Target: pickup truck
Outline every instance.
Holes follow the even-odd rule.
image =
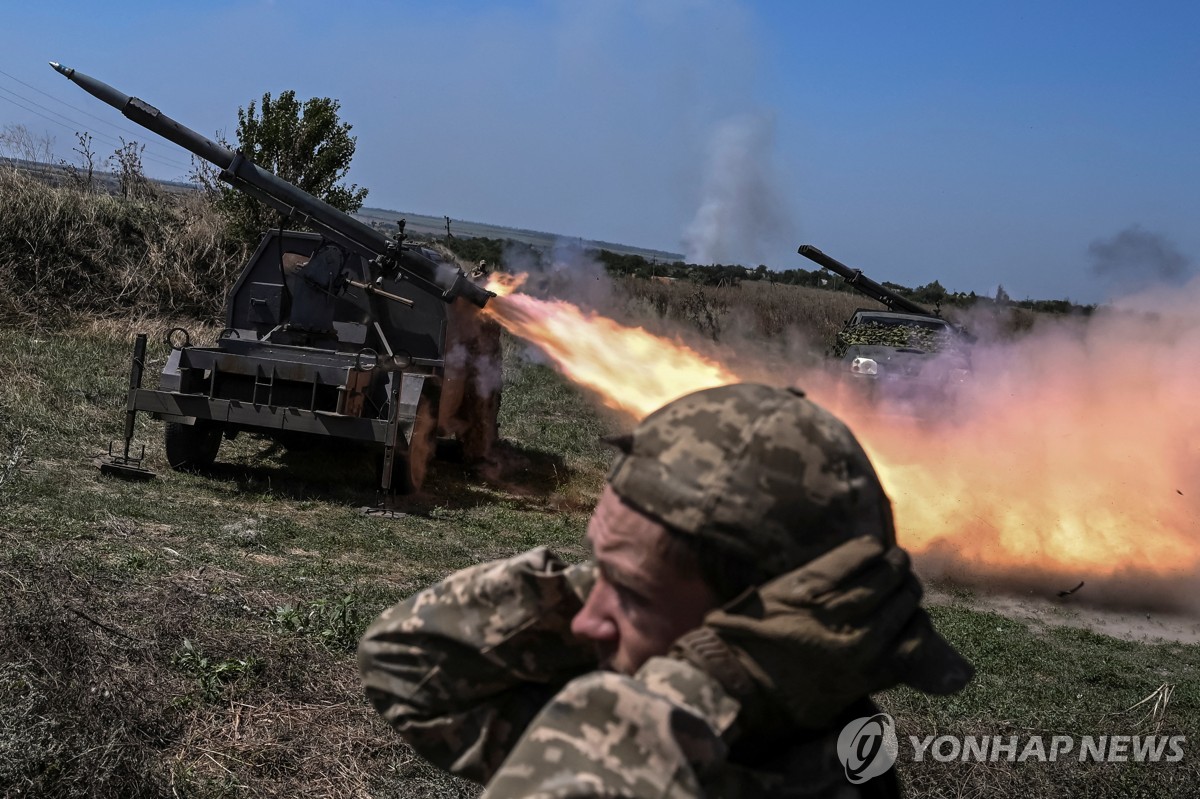
[[[926,314],[866,309],[858,309],[837,334],[827,353],[840,377],[870,400],[911,401],[926,409],[935,408],[945,401],[952,401],[957,390],[969,379],[971,366],[967,341],[959,330],[942,318]]]

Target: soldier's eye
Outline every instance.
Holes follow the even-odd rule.
[[[618,584],[614,585],[620,605],[627,610],[637,610],[646,607],[649,603],[648,598],[641,594],[625,586]]]

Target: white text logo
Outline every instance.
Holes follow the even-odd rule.
[[[915,761],[921,762],[928,756],[938,762],[997,762],[1054,761],[1075,758],[1080,762],[1177,762],[1183,759],[1186,736],[1137,735],[1085,736],[1077,740],[1072,736],[957,736],[909,736]]]

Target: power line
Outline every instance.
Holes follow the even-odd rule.
[[[0,90],[36,107],[40,108],[56,117],[68,122],[75,122],[59,112],[49,108],[4,87],[0,87]]]
[[[107,120],[64,101],[57,97],[19,79],[7,72],[0,70],[0,74],[9,78],[79,113],[83,114],[104,124],[122,131],[128,133],[132,134],[136,132]]]
[[[77,124],[71,119],[69,124],[41,113],[15,100],[0,94],[0,99],[10,103],[24,110],[74,133],[81,131],[91,134],[94,139],[118,149],[123,146],[120,142],[98,132],[92,130],[86,126]],[[172,162],[159,158],[152,154],[141,153],[144,160],[153,162],[161,166],[177,170],[187,168],[178,162]]]
[[[26,111],[69,130],[73,129],[72,125],[69,125],[57,119],[45,115],[13,99],[0,95],[0,100],[4,100]],[[104,139],[110,141],[106,137],[96,133],[96,138]]]
[[[120,148],[121,143],[107,135],[94,130],[66,116],[7,89],[0,87],[0,99],[5,99],[31,113],[69,129],[89,131],[95,138]],[[187,168],[181,163],[151,151],[151,154],[143,154],[145,159],[159,164],[177,169]],[[54,115],[57,119],[50,117],[24,105],[16,100],[21,101],[42,109]],[[14,100],[2,95],[7,94],[18,99]]]
[[[0,74],[52,100],[70,109],[93,119],[109,127],[131,135],[142,137],[146,135],[144,131],[139,132],[114,123],[69,103],[0,69]],[[67,118],[57,112],[47,108],[9,90],[12,94],[51,113]],[[158,152],[160,156],[170,160],[170,156],[166,153],[164,148],[164,152]],[[151,151],[156,151],[155,142],[149,142]]]
[[[46,115],[15,100],[0,94],[0,99],[8,102],[43,119],[73,132],[81,130],[88,132],[96,139],[109,145],[118,148],[122,146],[120,142],[65,117],[69,121],[65,122]],[[154,155],[142,153],[144,159],[172,169],[185,169],[190,168],[178,162],[172,162],[159,158]],[[23,100],[30,102],[19,95],[13,95]],[[11,93],[0,87],[0,92]]]

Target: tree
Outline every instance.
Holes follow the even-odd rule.
[[[246,108],[238,108],[237,145],[243,154],[261,167],[345,212],[351,213],[361,208],[368,189],[343,183],[355,150],[356,138],[350,135],[351,125],[339,119],[340,102],[330,98],[312,98],[300,103],[291,89],[274,98],[269,92],[263,94],[260,107],[252,100]],[[260,202],[230,187],[217,183],[215,170],[199,168],[194,172],[195,179],[206,188],[218,191],[217,206],[229,219],[233,236],[248,243],[257,242],[264,230],[280,223],[278,214]]]
[[[932,282],[920,287],[911,292],[913,298],[916,302],[926,304],[937,306],[946,298],[946,290],[937,279]]]

